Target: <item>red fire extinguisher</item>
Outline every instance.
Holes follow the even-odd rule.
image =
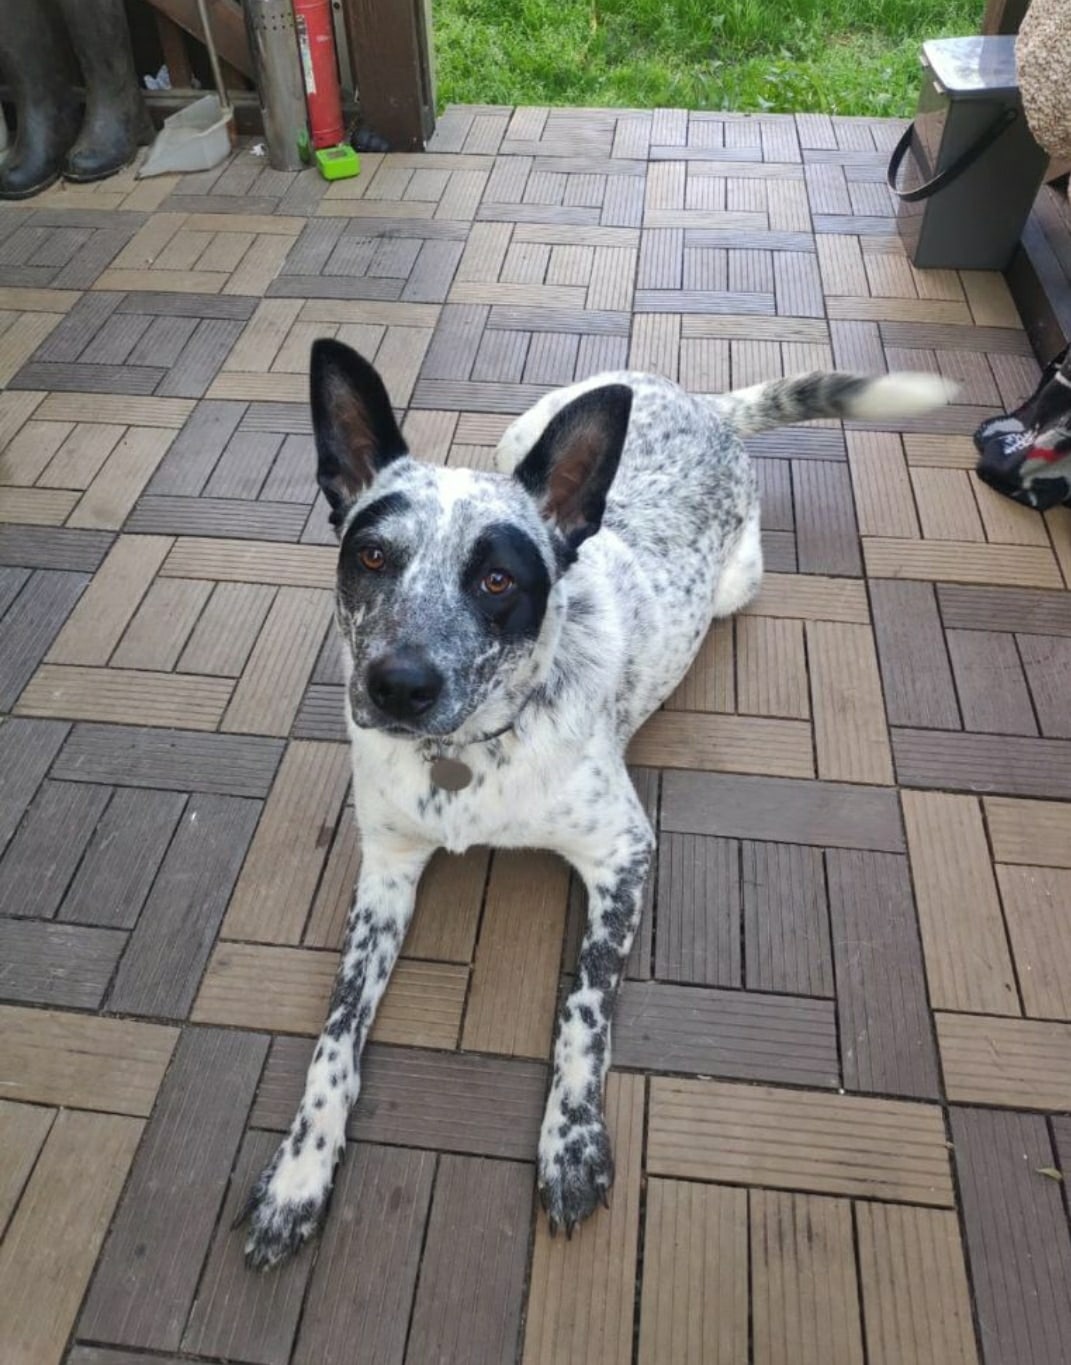
[[[343,142],[345,133],[334,41],[331,0],[293,0],[295,23],[303,71],[312,145],[315,150],[337,146]]]

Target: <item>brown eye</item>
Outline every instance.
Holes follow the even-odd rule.
[[[386,559],[384,552],[380,546],[372,545],[360,550],[358,556],[359,561],[364,568],[371,572],[378,572],[383,569]]]
[[[491,570],[483,579],[481,583],[482,589],[491,595],[499,596],[505,593],[514,586],[514,578],[503,570]]]

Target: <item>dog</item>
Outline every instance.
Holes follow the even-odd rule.
[[[311,353],[311,398],[319,482],[340,540],[335,619],[344,648],[346,703],[362,861],[334,990],[294,1122],[242,1208],[248,1264],[269,1267],[291,1255],[321,1225],[344,1144],[347,1116],[359,1093],[361,1053],[408,927],[422,870],[438,846],[458,853],[473,845],[551,848],[568,860],[587,886],[588,915],[573,988],[561,1008],[537,1160],[538,1190],[552,1230],[571,1230],[609,1198],[614,1165],[602,1108],[613,1005],[637,924],[655,837],[625,767],[627,741],[684,677],[713,619],[737,612],[756,596],[762,575],[757,479],[741,438],[779,425],[823,417],[894,420],[928,411],[951,397],[945,382],[929,375],[858,376],[820,373],[763,384],[715,398],[694,397],[664,378],[640,373],[608,373],[548,394],[507,430],[496,453],[497,472],[433,466],[411,458],[382,381],[371,365],[342,343],[320,339]]]

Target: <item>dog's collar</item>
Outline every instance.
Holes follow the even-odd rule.
[[[461,791],[473,781],[473,769],[466,763],[450,754],[449,749],[462,750],[496,740],[514,730],[521,715],[535,695],[538,688],[534,688],[527,696],[510,722],[498,730],[458,742],[447,736],[434,740],[428,747],[424,755],[430,766],[430,776],[434,785],[446,791]]]

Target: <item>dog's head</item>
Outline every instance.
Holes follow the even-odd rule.
[[[421,464],[411,457],[397,425],[385,387],[374,367],[342,343],[321,339],[312,347],[311,402],[318,457],[318,478],[341,542],[337,583],[337,620],[350,661],[349,704],[356,725],[401,734],[446,736],[481,718],[508,725],[531,691],[561,610],[557,583],[575,559],[580,544],[598,530],[626,434],[632,395],[626,386],[610,385],[587,392],[557,414],[511,476]]]

